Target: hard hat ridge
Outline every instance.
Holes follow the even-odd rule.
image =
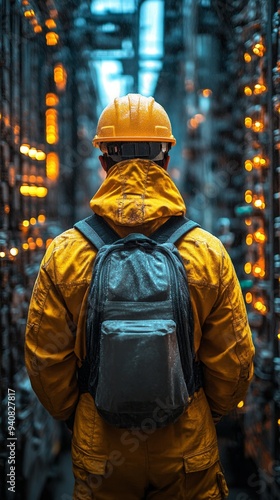
[[[147,97],[140,94],[135,94],[131,93],[122,97],[118,97],[104,109],[99,118],[96,134],[93,140],[93,145],[98,148],[102,142],[168,142],[171,146],[175,145],[176,140],[172,133],[171,123],[165,109],[151,97]]]

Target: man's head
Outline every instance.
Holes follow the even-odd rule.
[[[171,147],[176,144],[176,140],[173,135],[169,118],[163,107],[155,101],[153,97],[146,97],[139,94],[127,94],[129,95],[117,98],[103,110],[98,122],[97,128],[97,132],[93,140],[93,145],[100,148],[104,156],[99,157],[103,168],[107,171],[113,165],[123,160],[136,158],[149,159],[155,162],[164,168],[167,168],[169,159],[168,153]]]

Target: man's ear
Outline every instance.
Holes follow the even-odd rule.
[[[99,156],[99,160],[100,162],[102,167],[107,174],[108,167],[105,159],[103,155],[101,155]]]
[[[170,157],[168,154],[165,158],[164,156],[163,165],[163,167],[166,171],[167,169],[169,164],[170,158]]]

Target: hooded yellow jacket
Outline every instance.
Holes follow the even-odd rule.
[[[115,442],[121,443],[123,455],[129,447],[129,440],[122,430],[112,428],[103,422],[95,410],[94,403],[89,394],[79,395],[76,372],[85,356],[85,318],[87,297],[96,250],[76,229],[72,228],[60,235],[51,243],[44,256],[31,299],[26,332],[26,364],[33,388],[44,406],[55,419],[66,420],[76,411],[72,450],[73,463],[82,469],[97,474],[103,474]],[[202,470],[212,465],[218,458],[215,428],[211,416],[211,411],[223,415],[229,414],[244,397],[253,374],[253,359],[254,349],[240,286],[230,259],[224,247],[218,239],[201,228],[196,228],[177,242],[186,267],[194,316],[194,336],[195,350],[204,368],[204,388],[199,391],[186,412],[178,421],[167,428],[157,430],[149,439],[155,446],[162,447],[162,453],[176,453],[184,458],[186,470]],[[171,216],[185,214],[186,210],[183,199],[166,171],[149,160],[122,161],[111,168],[104,182],[90,202],[92,210],[103,217],[121,237],[135,231],[149,235]]]

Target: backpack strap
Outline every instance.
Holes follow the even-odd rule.
[[[174,244],[179,238],[190,231],[196,227],[200,227],[199,224],[183,216],[172,216],[149,237],[153,239],[159,243],[163,243],[165,242]]]
[[[74,226],[77,229],[99,250],[103,246],[107,244],[111,244],[121,238],[107,223],[104,219],[96,214],[94,214],[86,218],[75,223]]]

